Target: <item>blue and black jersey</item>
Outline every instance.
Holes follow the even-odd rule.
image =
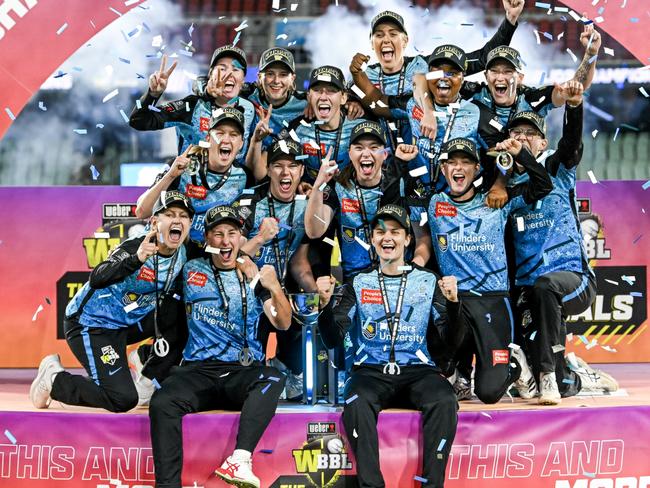
[[[333,212],[333,220],[337,228],[341,255],[341,264],[344,277],[349,277],[373,264],[374,250],[371,246],[370,223],[380,207],[390,203],[403,206],[404,182],[400,177],[390,173],[383,173],[380,183],[374,187],[361,187],[353,176],[346,184],[337,181],[333,186],[327,186],[324,190],[323,203],[331,208]],[[361,216],[365,213],[366,219]],[[314,218],[312,215],[305,218]]]
[[[524,207],[548,194],[552,189],[551,179],[545,170],[526,149],[522,149],[516,160],[523,165],[530,176],[530,181],[507,189],[510,197],[508,202],[502,209],[491,209],[486,204],[486,193],[477,192],[472,199],[462,202],[455,201],[446,193],[433,194],[428,205],[428,220],[434,252],[442,275],[453,275],[457,277],[459,290],[476,294],[507,291],[509,287],[504,235],[508,217],[513,211]]]
[[[259,268],[267,264],[274,267],[280,280],[287,272],[288,262],[298,249],[300,245],[307,242],[304,223],[307,200],[304,195],[297,195],[292,202],[283,202],[272,197],[269,188],[271,183],[267,182],[244,192],[236,204],[238,212],[244,221],[243,233],[250,240],[258,234],[263,218],[271,217],[270,204],[273,209],[273,216],[278,221],[280,230],[275,238],[262,246],[252,259]],[[276,262],[276,250],[278,251],[280,262]]]
[[[213,359],[226,362],[237,362],[244,345],[244,333],[246,334],[247,344],[256,361],[262,361],[264,357],[262,346],[257,338],[257,332],[259,319],[263,312],[263,303],[270,298],[270,293],[258,283],[253,291],[245,281],[247,310],[245,326],[244,321],[239,279],[236,270],[222,270],[218,272],[227,295],[228,307],[221,295],[212,266],[207,258],[198,258],[187,262],[183,269],[183,290],[189,333],[188,341],[183,354],[184,359],[188,361],[201,361]]]
[[[553,183],[553,189],[551,193],[535,203],[516,209],[511,215],[511,220],[516,266],[515,281],[516,285],[533,285],[540,276],[557,271],[570,271],[586,274],[591,273],[584,247],[577,212],[575,188],[577,166],[581,158],[582,148],[582,106],[573,108],[567,106],[562,139],[559,142],[557,151],[546,157],[544,163]],[[510,180],[516,185],[528,180],[528,174],[518,174]]]
[[[155,106],[159,99],[154,97],[148,91],[140,98],[140,104],[133,109],[129,121],[130,126],[141,131],[159,130],[171,127],[176,129],[178,141],[178,154],[182,154],[189,145],[198,145],[200,141],[205,141],[209,131],[212,112],[220,108],[215,102],[213,98],[206,94],[202,96],[192,94],[182,99],[165,103],[158,107]],[[242,149],[237,156],[237,161],[244,163],[250,139],[255,127],[256,116],[253,104],[244,98],[239,97],[234,105],[242,110],[244,114],[245,123]]]
[[[465,333],[465,322],[460,310],[460,302],[448,302],[441,293],[436,274],[413,264],[407,273],[402,309],[395,342],[395,361],[401,365],[420,365],[439,368],[444,357],[451,357]],[[350,332],[354,365],[385,365],[389,360],[391,334],[385,311],[378,275],[379,271],[376,265],[357,274],[343,286],[342,298],[336,304],[334,298],[323,310],[319,318],[319,329],[324,342],[330,348],[341,343],[346,333]],[[383,275],[390,313],[395,314],[402,275]]]
[[[112,329],[121,329],[136,325],[155,308],[156,292],[160,300],[165,295],[176,293],[178,289],[177,278],[187,260],[185,247],[182,246],[170,257],[159,255],[151,256],[143,263],[137,258],[137,251],[145,236],[140,236],[125,241],[115,248],[107,259],[94,268],[89,279],[67,305],[65,313],[66,319],[73,320],[86,327]]]
[[[229,205],[236,201],[245,189],[251,187],[254,183],[254,179],[251,173],[247,168],[234,164],[224,173],[217,173],[210,170],[204,171],[202,168],[200,174],[192,176],[185,173],[174,179],[168,188],[170,190],[177,190],[183,193],[191,199],[195,212],[190,231],[190,239],[199,243],[203,243],[205,239],[204,226],[205,213],[212,207],[218,205]],[[154,185],[166,174],[161,172],[156,179]]]

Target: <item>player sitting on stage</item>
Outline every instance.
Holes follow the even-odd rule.
[[[337,303],[332,297],[335,281],[333,277],[318,277],[317,284],[319,289],[321,313],[318,324],[324,343],[329,347],[335,347],[349,331],[353,338],[354,363],[349,380],[346,384],[343,419],[347,436],[357,460],[357,478],[361,488],[385,487],[380,469],[377,423],[379,411],[392,407],[415,408],[422,411],[423,433],[423,487],[443,487],[447,461],[456,432],[458,404],[452,387],[442,374],[441,363],[447,363],[439,353],[451,355],[464,334],[465,324],[458,295],[455,276],[447,276],[440,279],[432,272],[406,262],[404,254],[411,238],[410,220],[405,209],[396,205],[386,205],[378,211],[372,222],[372,245],[379,258],[379,264],[359,273],[344,285],[342,299]]]
[[[265,366],[261,343],[257,339],[259,319],[263,313],[273,326],[281,330],[287,329],[291,321],[291,308],[272,265],[263,266],[255,276],[246,276],[236,268],[241,238],[241,220],[236,211],[230,206],[215,206],[206,213],[205,228],[208,257],[191,260],[183,268],[183,291],[189,331],[189,338],[183,354],[184,361],[152,396],[150,409],[151,433],[157,486],[180,488],[182,464],[182,418],[186,414],[219,408],[241,408],[241,413],[235,450],[214,473],[230,484],[246,488],[260,488],[260,480],[252,473],[252,453],[274,414],[284,385],[284,378],[277,369]]]

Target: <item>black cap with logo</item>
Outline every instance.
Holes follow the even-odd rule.
[[[219,224],[225,222],[230,222],[234,224],[239,228],[242,228],[243,223],[241,218],[237,211],[231,206],[223,205],[217,205],[208,210],[205,215],[205,231],[206,233]]]
[[[234,122],[240,129],[243,136],[245,129],[245,120],[243,112],[239,109],[234,107],[224,107],[222,108],[218,108],[213,111],[212,116],[210,120],[210,129],[212,129],[219,124],[225,121],[229,121]]]
[[[371,226],[373,229],[383,220],[391,219],[397,221],[401,227],[403,227],[409,234],[411,229],[411,222],[407,211],[403,207],[393,204],[388,204],[381,207],[371,222]]]
[[[497,60],[504,60],[511,64],[516,70],[521,71],[522,69],[522,62],[520,53],[515,49],[509,46],[502,45],[495,48],[490,51],[487,56],[486,69],[488,69],[493,62]]]
[[[388,10],[379,13],[372,19],[371,24],[371,36],[375,30],[377,25],[383,22],[386,23],[390,23],[394,24],[398,26],[400,31],[407,34],[404,23],[404,20],[402,16],[394,12]]]
[[[162,191],[153,208],[152,214],[155,215],[163,211],[169,207],[181,207],[188,211],[191,219],[194,215],[195,211],[190,199],[184,194],[176,190]]]
[[[220,58],[228,56],[232,57],[240,63],[245,75],[247,70],[246,54],[243,50],[235,46],[230,45],[226,45],[218,48],[214,51],[211,59],[210,66],[211,70]]]
[[[310,89],[319,83],[326,83],[335,86],[338,90],[343,91],[345,88],[345,78],[343,73],[339,68],[332,66],[326,65],[313,69],[310,75],[309,86]]]
[[[362,137],[366,136],[370,136],[376,138],[384,145],[386,144],[385,139],[384,132],[382,128],[379,123],[372,121],[365,121],[354,126],[351,132],[350,139],[350,144],[352,144],[357,140]]]
[[[295,73],[295,61],[292,53],[286,49],[278,47],[273,47],[263,52],[260,58],[259,65],[259,71],[262,72],[272,64],[275,63],[280,63],[284,65],[293,73]]]
[[[523,111],[516,114],[513,118],[508,126],[508,129],[511,129],[518,125],[524,123],[529,124],[536,128],[542,135],[545,139],[546,123],[544,118],[537,113],[533,111]]]
[[[446,153],[449,155],[454,152],[463,152],[469,156],[477,162],[479,162],[479,156],[476,144],[472,140],[463,138],[456,138],[451,140],[444,144],[442,148],[441,153]]]
[[[457,66],[463,73],[466,71],[467,65],[467,57],[465,51],[454,45],[446,44],[437,47],[429,57],[428,62],[429,67],[434,64],[450,63]]]
[[[299,163],[303,163],[304,161],[296,159],[296,156],[302,155],[302,146],[292,139],[281,139],[274,142],[268,151],[267,164],[270,164],[275,161],[282,159],[292,159]]]

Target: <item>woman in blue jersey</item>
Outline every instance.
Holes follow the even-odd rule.
[[[403,17],[393,11],[385,11],[376,15],[371,22],[371,40],[372,48],[379,62],[362,69],[370,59],[366,54],[357,53],[351,62],[350,69],[354,82],[366,95],[360,102],[377,117],[383,118],[384,130],[389,134],[387,146],[393,150],[402,142],[411,144],[411,132],[408,120],[409,115],[403,107],[393,106],[388,99],[412,95],[414,78],[419,74],[424,75],[427,71],[427,58],[419,55],[413,57],[403,56],[408,42],[408,37]],[[472,60],[467,67],[467,75],[481,71],[485,65],[485,57],[488,51],[501,44],[509,44],[517,26],[517,20],[524,6],[524,0],[503,0],[506,17],[495,34],[481,49],[468,54],[468,58]],[[392,121],[393,125],[387,122]]]
[[[229,206],[215,206],[207,212],[205,227],[209,256],[188,261],[183,269],[183,295],[186,309],[189,337],[183,355],[183,364],[172,373],[152,397],[150,406],[151,436],[155,469],[156,486],[180,488],[183,459],[182,418],[187,414],[220,408],[241,410],[235,450],[215,472],[216,476],[233,485],[246,488],[260,488],[260,481],[252,470],[252,453],[274,414],[285,380],[277,369],[265,366],[262,346],[257,337],[259,320],[263,314],[276,329],[283,330],[290,326],[291,308],[280,284],[274,266],[266,265],[246,275],[237,269],[242,223],[236,210]]]
[[[196,212],[192,224],[190,238],[195,245],[191,250],[190,258],[195,257],[204,240],[204,220],[205,212],[214,205],[229,205],[238,198],[244,189],[254,185],[249,171],[235,162],[243,146],[244,116],[237,108],[226,107],[215,112],[210,124],[208,139],[209,149],[199,152],[200,164],[196,173],[187,172],[191,162],[189,153],[192,149],[188,148],[184,153],[176,158],[170,169],[159,175],[153,185],[138,198],[136,214],[139,218],[149,217],[153,203],[163,191],[171,189],[179,190],[192,200]]]
[[[458,404],[453,389],[443,375],[447,360],[464,335],[465,324],[457,291],[455,276],[447,276],[440,279],[431,271],[409,264],[405,259],[405,252],[410,240],[410,222],[406,209],[395,205],[387,205],[378,210],[372,222],[372,246],[379,259],[378,264],[358,274],[344,285],[341,301],[333,300],[334,278],[325,276],[318,279],[320,302],[319,330],[326,345],[331,348],[340,343],[348,331],[353,338],[354,365],[345,388],[345,402],[343,420],[347,436],[357,461],[357,477],[360,488],[385,487],[380,470],[377,422],[379,411],[391,407],[414,408],[422,411],[423,439],[422,487],[443,488],[447,462],[456,432]]]
[[[123,412],[135,407],[138,402],[138,393],[131,377],[126,352],[127,344],[136,343],[155,335],[156,359],[148,362],[143,374],[151,380],[162,381],[169,369],[180,360],[180,351],[185,344],[186,329],[176,322],[183,310],[176,294],[177,279],[186,260],[184,243],[189,233],[191,220],[194,212],[189,198],[176,191],[168,191],[154,206],[150,230],[147,234],[127,240],[118,246],[106,260],[93,269],[89,280],[79,291],[66,307],[64,329],[67,343],[89,376],[72,375],[64,370],[57,354],[46,356],[42,361],[30,391],[30,399],[37,408],[47,408],[52,398],[66,404],[105,408],[114,412]]]
[[[178,154],[183,153],[189,145],[195,145],[206,139],[213,110],[228,107],[237,107],[244,115],[244,125],[243,134],[244,148],[237,160],[243,164],[251,133],[255,123],[255,112],[253,104],[240,96],[247,68],[246,56],[243,50],[234,46],[226,45],[215,50],[210,63],[207,84],[195,94],[157,106],[158,102],[165,90],[170,76],[176,66],[176,61],[167,70],[166,65],[167,56],[163,54],[160,69],[150,76],[148,90],[138,101],[130,116],[129,124],[134,128],[142,131],[159,130],[170,127],[176,128],[178,140]]]

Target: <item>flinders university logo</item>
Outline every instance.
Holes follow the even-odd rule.
[[[441,252],[446,252],[448,248],[448,235],[445,233],[441,233],[436,235],[436,238],[437,244]]]
[[[271,486],[271,488],[292,487],[296,486],[316,488],[341,488],[348,485],[353,476],[344,474],[352,469],[352,463],[348,457],[343,437],[336,433],[336,422],[308,422],[307,427],[307,439],[301,448],[291,450],[297,475],[287,475],[279,477]]]

